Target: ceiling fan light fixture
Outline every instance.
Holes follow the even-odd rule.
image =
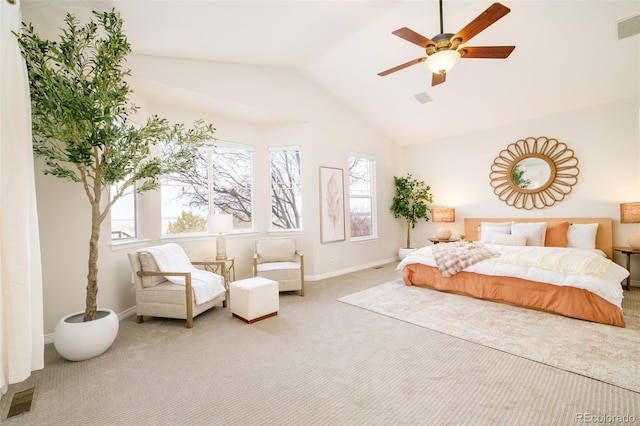
[[[424,65],[434,73],[440,74],[449,72],[460,58],[461,57],[459,52],[455,50],[443,50],[438,52],[437,52],[427,58]]]

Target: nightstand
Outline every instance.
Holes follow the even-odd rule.
[[[626,255],[626,268],[629,273],[629,275],[626,279],[626,290],[630,292],[630,282],[631,276],[630,265],[630,261],[631,255],[638,254],[640,254],[640,250],[633,249],[629,247],[613,247],[613,250],[622,253]]]
[[[459,241],[459,239],[448,239],[444,240],[436,238],[429,238],[428,240],[434,244],[442,243],[446,243]]]

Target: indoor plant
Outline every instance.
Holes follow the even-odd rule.
[[[406,252],[414,249],[411,245],[411,231],[420,219],[429,220],[428,214],[430,210],[427,203],[433,203],[433,197],[430,191],[431,188],[423,181],[415,179],[410,173],[405,176],[401,177],[394,176],[395,192],[390,209],[395,218],[404,218],[407,223],[407,234],[406,247],[400,249],[399,254],[401,258],[404,258]]]
[[[180,124],[171,124],[165,119],[152,115],[144,125],[136,125],[131,119],[138,109],[130,100],[131,90],[126,81],[131,72],[126,66],[126,57],[131,51],[130,45],[122,30],[123,22],[116,10],[108,12],[93,12],[94,19],[82,26],[72,14],[66,14],[65,26],[57,42],[42,39],[36,34],[32,25],[25,25],[17,37],[27,66],[31,96],[33,143],[35,156],[45,159],[44,173],[73,182],[80,183],[91,207],[91,225],[89,242],[85,308],[83,322],[94,321],[97,316],[98,270],[98,254],[101,223],[108,217],[111,207],[133,185],[138,193],[158,188],[161,174],[183,173],[194,165],[198,148],[207,140],[211,139],[215,130],[212,125],[197,121],[191,130]],[[152,155],[153,146],[160,146],[160,155]]]

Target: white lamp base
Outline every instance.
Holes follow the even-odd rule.
[[[451,230],[447,228],[444,225],[439,228],[438,229],[436,235],[439,240],[449,240],[451,236]]]
[[[640,231],[639,231],[628,236],[628,243],[631,248],[635,250],[640,250]]]
[[[225,237],[223,233],[219,233],[216,237],[216,260],[225,260],[227,259],[226,250],[226,242]]]

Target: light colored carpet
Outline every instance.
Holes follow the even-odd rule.
[[[489,301],[412,286],[407,286],[399,279],[337,299],[343,302],[465,340],[628,389],[640,393],[640,363],[637,358],[640,345],[640,312],[636,301],[638,292],[625,292],[628,308],[624,309],[628,328],[623,328],[583,321],[552,314]]]
[[[183,321],[148,318],[138,325],[133,316],[122,321],[116,342],[105,354],[85,362],[68,362],[61,358],[50,343],[45,348],[45,368],[34,372],[28,380],[9,386],[9,392],[0,399],[0,426],[200,426],[204,425],[255,426],[295,426],[538,425],[543,426],[584,424],[585,415],[633,416],[636,423],[640,417],[640,393],[575,374],[336,301],[342,297],[400,278],[395,263],[308,283],[305,298],[293,293],[281,293],[279,315],[250,325],[232,317],[228,308],[215,308],[195,318],[193,329],[186,329]],[[6,419],[7,409],[15,393],[35,387],[34,404],[29,412]]]

